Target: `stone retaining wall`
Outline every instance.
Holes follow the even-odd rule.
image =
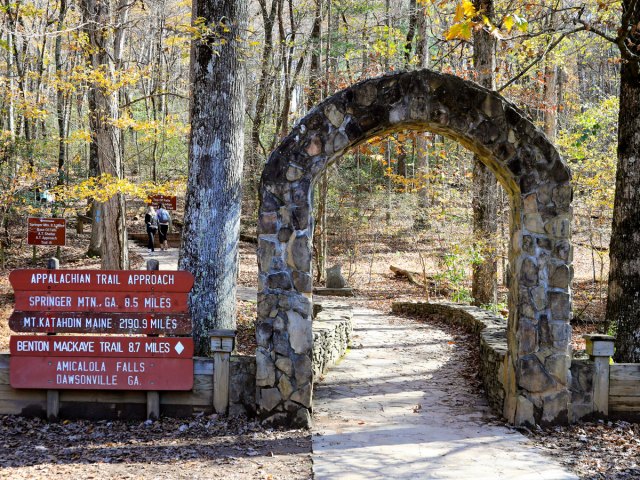
[[[313,341],[312,367],[314,382],[317,382],[322,374],[327,372],[329,368],[345,355],[351,342],[353,328],[352,321],[352,310],[349,305],[327,301],[319,303],[314,303],[314,318],[312,323]],[[253,416],[256,411],[256,357],[252,355],[232,355],[230,361],[229,416],[241,415]],[[291,374],[294,367],[284,360],[280,359],[276,363],[278,371]]]
[[[454,323],[462,326],[479,337],[481,363],[479,367],[479,372],[491,407],[502,416],[504,406],[505,396],[504,379],[505,375],[504,366],[507,353],[507,321],[500,317],[486,310],[476,307],[448,302],[429,303],[423,302],[399,302],[393,304],[392,309],[393,313],[412,315],[429,315],[436,314],[445,316]]]
[[[353,328],[352,319],[352,308],[348,305],[331,302],[314,303],[315,316],[313,322],[313,352],[312,357],[314,383],[318,381],[320,375],[324,373],[341,358],[345,355],[351,342]]]

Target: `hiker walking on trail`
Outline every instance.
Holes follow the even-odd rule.
[[[157,212],[157,216],[159,227],[159,237],[160,245],[162,250],[168,250],[168,245],[167,237],[170,221],[171,223],[171,218],[167,210],[165,209],[163,204],[161,203],[158,208]]]
[[[154,252],[154,244],[155,236],[158,230],[158,219],[157,214],[155,210],[151,204],[147,209],[145,216],[145,223],[148,236],[148,252]]]

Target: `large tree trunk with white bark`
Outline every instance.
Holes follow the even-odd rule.
[[[615,358],[616,362],[640,362],[640,62],[623,62],[621,70],[620,100],[618,142],[618,157],[610,255],[610,270],[606,316],[609,324],[617,324],[617,338]],[[640,11],[634,24],[640,21]]]
[[[208,355],[210,347],[208,333],[210,329],[234,329],[236,324],[236,282],[238,263],[238,248],[241,202],[241,184],[244,150],[245,79],[243,53],[240,42],[246,36],[247,0],[193,0],[193,19],[203,18],[214,32],[210,36],[193,41],[191,55],[191,133],[189,151],[189,169],[180,268],[194,273],[195,281],[189,302],[194,325],[195,355]]]

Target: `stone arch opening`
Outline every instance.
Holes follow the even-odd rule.
[[[572,252],[570,237],[572,192],[569,169],[549,140],[520,110],[500,95],[461,78],[426,70],[393,74],[363,81],[335,94],[311,110],[271,154],[262,174],[258,226],[259,291],[258,296],[256,402],[259,416],[270,423],[300,426],[309,425],[312,402],[312,202],[313,184],[321,173],[347,150],[374,136],[405,130],[430,131],[455,140],[478,155],[493,172],[509,196],[511,213],[509,257],[510,273],[509,289],[508,350],[503,371],[503,382],[506,396],[503,415],[512,423],[567,423],[570,403],[569,389]]]

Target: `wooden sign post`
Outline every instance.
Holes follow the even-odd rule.
[[[15,292],[15,310],[10,317],[10,326],[16,332],[95,334],[91,336],[62,336],[28,335],[12,336],[10,340],[10,383],[13,388],[44,388],[54,392],[61,389],[148,390],[148,416],[156,418],[159,414],[159,390],[190,390],[193,386],[193,338],[158,336],[159,335],[189,335],[192,331],[191,319],[188,315],[187,298],[195,280],[190,273],[178,271],[113,271],[32,269],[12,271],[9,278]],[[108,334],[125,333],[135,335],[153,335],[153,337],[133,336],[121,337]]]

